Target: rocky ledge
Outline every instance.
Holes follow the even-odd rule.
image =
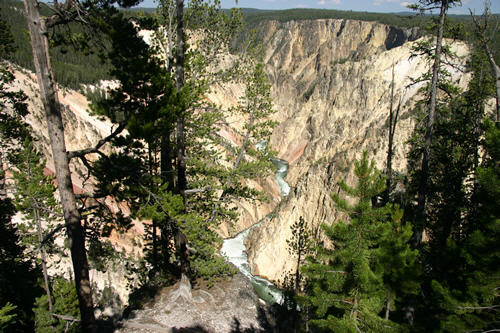
[[[256,295],[249,280],[239,272],[231,278],[216,283],[209,289],[204,283],[192,288],[187,280],[182,280],[175,285],[161,290],[151,301],[144,305],[143,309],[132,311],[126,320],[121,321],[121,326],[116,332],[126,333],[133,332],[205,332],[209,333],[240,332],[276,332],[281,331],[276,325],[276,309],[270,307],[261,301]]]

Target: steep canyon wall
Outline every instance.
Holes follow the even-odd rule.
[[[278,112],[276,116],[280,123],[274,132],[271,141],[273,147],[279,151],[279,157],[291,163],[287,179],[292,188],[289,196],[283,199],[277,207],[271,220],[252,230],[246,241],[252,272],[275,281],[281,279],[284,272],[295,269],[295,263],[288,253],[286,242],[291,236],[290,226],[303,215],[316,237],[321,238],[320,223],[334,223],[337,215],[330,194],[338,191],[337,182],[342,178],[353,184],[353,160],[360,157],[363,150],[367,150],[379,169],[384,169],[387,154],[388,118],[391,97],[390,89],[394,65],[395,103],[401,102],[402,106],[395,137],[393,169],[404,172],[406,168],[407,140],[411,134],[414,126],[410,113],[421,85],[411,85],[411,78],[416,78],[429,69],[426,61],[419,57],[411,57],[415,31],[399,29],[376,23],[346,20],[317,20],[313,21],[267,22],[261,27],[265,49],[266,68],[272,83],[272,93]],[[450,68],[454,80],[462,87],[466,86],[469,76]],[[465,44],[455,42],[453,46],[458,55],[463,57],[468,53]]]

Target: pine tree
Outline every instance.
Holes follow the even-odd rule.
[[[78,296],[83,328],[90,332],[97,332],[97,327],[94,312],[94,307],[89,276],[89,268],[85,244],[85,229],[79,212],[71,178],[71,172],[69,167],[70,159],[77,156],[83,156],[89,152],[96,152],[109,138],[105,139],[94,147],[86,149],[78,153],[69,153],[66,148],[61,105],[58,99],[58,89],[54,78],[49,49],[49,30],[58,26],[69,28],[69,23],[78,23],[88,27],[93,24],[97,24],[104,21],[101,15],[107,12],[117,10],[113,7],[114,1],[100,1],[92,2],[67,0],[63,2],[53,2],[53,12],[48,16],[43,16],[40,12],[40,3],[36,0],[25,0],[25,13],[30,34],[34,65],[46,119],[60,198],[69,242],[75,280],[75,286]],[[123,6],[138,4],[135,0],[116,1]],[[77,44],[87,45],[87,36],[81,35],[77,40]],[[76,36],[72,34],[65,42],[74,41]],[[110,134],[111,138],[117,134]]]
[[[9,302],[7,302],[4,306],[0,308],[0,331],[4,331],[8,327],[14,324],[16,319],[17,315],[16,313],[12,313],[17,307]]]
[[[338,332],[373,331],[391,331],[399,326],[388,319],[397,291],[402,291],[396,282],[401,276],[409,277],[404,272],[410,269],[414,264],[416,253],[410,250],[407,243],[410,235],[409,226],[400,225],[401,212],[389,205],[382,207],[371,207],[371,198],[383,191],[385,180],[369,161],[366,151],[361,160],[355,162],[355,174],[359,183],[354,187],[349,186],[344,182],[339,183],[340,188],[349,195],[356,198],[357,202],[353,206],[336,194],[331,195],[338,210],[346,213],[349,218],[349,223],[340,220],[332,225],[322,224],[325,235],[331,240],[333,249],[318,247],[316,258],[308,258],[308,263],[304,268],[304,274],[308,281],[308,290],[303,302],[315,309],[311,323],[323,329]],[[387,258],[394,253],[398,255],[387,262]]]
[[[148,242],[149,254],[147,258],[155,271],[162,271],[168,274],[175,273],[186,264],[188,250],[191,269],[195,276],[224,275],[232,271],[216,251],[222,240],[213,232],[221,219],[233,219],[237,216],[231,206],[233,198],[261,199],[262,194],[246,185],[245,180],[264,176],[271,169],[269,147],[261,152],[255,146],[269,136],[273,123],[268,118],[273,111],[270,99],[270,88],[261,65],[254,60],[241,66],[238,74],[234,68],[220,69],[215,66],[224,56],[238,23],[238,15],[228,16],[220,9],[220,4],[202,1],[192,2],[186,11],[184,24],[197,34],[196,46],[185,50],[184,86],[178,86],[179,73],[174,71],[173,60],[178,67],[179,49],[173,50],[181,35],[173,27],[180,23],[176,13],[178,9],[172,1],[163,1],[156,16],[158,22],[153,22],[158,40],[149,48],[138,36],[134,26],[126,22],[123,27],[110,29],[114,50],[108,55],[114,67],[113,74],[122,83],[119,88],[110,92],[110,99],[97,103],[95,110],[119,124],[124,123],[129,134],[114,138],[113,143],[121,153],[101,158],[94,166],[94,174],[99,183],[99,196],[110,194],[128,201],[133,212],[152,220]],[[223,110],[205,97],[215,83],[247,79],[249,83],[244,97],[235,109]],[[249,123],[244,129],[242,146],[237,147],[224,141],[218,133],[221,127],[227,126],[224,117],[231,112],[241,114]],[[181,136],[184,164],[174,152],[179,148],[179,140]],[[182,206],[177,203],[179,194],[183,199]],[[165,36],[165,29],[175,34]],[[175,212],[169,212],[169,207],[175,207]],[[172,248],[177,240],[182,241]],[[189,243],[183,244],[183,237]]]
[[[313,242],[311,233],[307,226],[306,222],[302,216],[298,220],[300,221],[295,221],[291,228],[292,233],[292,237],[286,241],[289,254],[296,258],[296,269],[294,283],[294,290],[296,293],[300,291],[301,280],[300,271],[301,266],[306,258],[312,250],[313,246]]]
[[[491,11],[491,1],[485,1],[485,6],[483,14],[479,21],[473,14],[471,10],[470,13],[476,28],[476,35],[490,64],[491,74],[494,79],[496,91],[495,97],[496,101],[496,123],[500,122],[500,67],[495,59],[495,55],[492,50],[492,36],[496,31],[497,27],[492,29],[492,21],[493,19]]]
[[[49,302],[46,294],[36,299],[36,303],[34,309],[36,320],[36,332],[47,333],[56,331],[59,332],[81,332],[80,317],[78,306],[78,300],[76,292],[72,282],[60,277],[56,277],[54,280],[53,289],[54,303],[51,310],[49,307]]]
[[[20,240],[17,234],[15,226],[11,221],[11,217],[15,214],[14,204],[7,198],[0,198],[0,307],[6,311],[6,304],[12,304],[15,308],[9,306],[9,321],[4,323],[6,326],[5,331],[14,332],[24,332],[33,330],[33,317],[32,308],[36,297],[40,295],[41,291],[38,285],[39,271],[33,267],[33,263],[24,254],[25,248],[20,245]]]
[[[56,228],[56,220],[61,216],[58,205],[55,200],[54,193],[56,189],[53,183],[53,178],[44,174],[45,163],[42,159],[40,154],[36,151],[31,141],[27,138],[24,143],[23,150],[16,157],[16,169],[13,174],[16,188],[15,197],[17,210],[24,214],[25,223],[19,225],[19,230],[22,236],[23,243],[30,251],[35,260],[39,251],[40,255],[40,262],[44,279],[44,286],[47,296],[49,311],[52,311],[52,305],[51,288],[49,280],[47,264],[47,249],[53,253],[53,237],[47,241],[45,237],[49,231]]]
[[[445,263],[450,271],[441,272],[442,277],[436,274],[431,282],[432,292],[432,302],[437,305],[435,311],[438,316],[439,324],[444,331],[493,331],[498,329],[498,310],[500,298],[498,291],[500,284],[500,253],[498,245],[500,238],[500,217],[498,212],[500,188],[500,168],[498,163],[500,155],[500,130],[488,120],[485,125],[485,138],[483,146],[485,153],[483,162],[477,171],[478,185],[477,199],[481,208],[477,215],[473,215],[471,225],[464,228],[464,233],[460,239],[450,237],[444,249],[446,257],[451,263]]]
[[[425,227],[426,219],[426,209],[429,181],[429,161],[431,157],[431,147],[433,140],[434,123],[436,118],[436,113],[438,89],[448,90],[448,85],[443,85],[440,81],[440,75],[442,75],[442,65],[443,41],[447,11],[453,6],[460,2],[456,0],[419,0],[417,4],[408,6],[412,9],[422,12],[435,9],[440,9],[439,20],[437,28],[435,47],[430,50],[431,40],[425,41],[418,46],[415,51],[430,55],[432,66],[432,72],[429,76],[430,82],[428,89],[428,94],[425,133],[425,141],[423,145],[420,173],[420,178],[418,188],[418,204],[416,214],[416,222],[413,243],[415,247],[419,247],[422,240],[423,231]]]
[[[21,242],[17,227],[11,220],[15,214],[16,210],[11,198],[7,197],[6,170],[12,167],[18,149],[14,149],[16,143],[22,142],[28,135],[27,127],[24,122],[27,111],[25,102],[26,96],[22,91],[9,91],[9,85],[14,79],[11,69],[3,60],[7,59],[14,50],[12,36],[5,21],[0,20],[0,136],[0,262],[0,331],[24,332],[33,330],[33,316],[32,309],[35,299],[41,292],[37,280],[40,276],[34,262],[24,255],[25,249]]]
[[[461,295],[462,302],[466,300],[465,291],[469,283],[467,275],[472,274],[472,267],[467,263],[469,255],[465,250],[470,236],[479,226],[478,217],[481,213],[481,204],[478,198],[479,185],[477,171],[481,158],[480,140],[484,133],[482,123],[485,116],[485,104],[487,99],[495,94],[494,83],[491,77],[487,58],[476,44],[471,43],[471,54],[466,68],[472,72],[472,78],[466,91],[460,95],[453,95],[440,103],[434,128],[434,141],[432,145],[432,154],[429,160],[429,168],[427,206],[426,214],[427,218],[426,227],[427,241],[421,244],[420,260],[425,268],[420,294],[413,302],[416,308],[416,327],[421,330],[444,329],[446,320],[453,308],[450,304],[453,295]]]
[[[296,268],[295,272],[291,271],[284,273],[284,277],[280,284],[282,286],[284,297],[283,303],[281,304],[283,315],[286,315],[288,321],[294,328],[294,332],[298,332],[300,328],[300,324],[308,321],[307,315],[309,308],[304,308],[300,309],[298,305],[303,291],[306,287],[307,282],[300,272],[307,256],[311,255],[314,246],[311,232],[308,227],[306,222],[302,216],[291,226],[292,237],[286,240],[288,253],[296,260]]]

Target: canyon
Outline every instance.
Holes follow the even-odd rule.
[[[387,126],[391,97],[391,83],[394,78],[394,96],[401,109],[395,137],[393,169],[403,174],[406,170],[407,139],[411,136],[415,124],[411,114],[423,83],[413,84],[412,78],[418,78],[429,69],[425,58],[412,56],[412,48],[419,37],[416,29],[401,29],[373,22],[346,20],[324,19],[284,22],[266,21],[259,24],[258,35],[264,46],[265,69],[272,86],[271,91],[276,111],[273,117],[278,123],[268,143],[278,152],[278,157],[290,165],[285,179],[290,188],[287,194],[283,192],[272,174],[263,182],[252,182],[255,187],[265,190],[270,196],[269,203],[257,204],[249,202],[238,203],[241,218],[235,226],[221,225],[219,232],[224,237],[233,236],[262,220],[259,225],[249,230],[245,242],[251,272],[278,284],[287,273],[295,270],[295,259],[288,253],[286,241],[291,237],[291,225],[302,216],[316,237],[325,242],[320,229],[321,223],[334,223],[339,215],[329,195],[340,191],[337,182],[342,179],[353,184],[353,163],[366,149],[380,171],[385,168],[387,149]],[[60,95],[61,101],[65,106],[66,139],[70,150],[89,147],[111,132],[111,122],[90,116],[88,112],[88,100],[77,92],[62,88]],[[50,154],[38,90],[34,76],[25,70],[17,70],[14,89],[22,89],[28,94],[30,107],[29,121],[49,162],[51,169]],[[454,41],[451,46],[458,56],[456,66],[449,68],[453,81],[461,87],[465,88],[471,76],[456,68],[464,68],[468,49],[464,43]],[[242,86],[231,85],[224,87],[215,87],[209,98],[225,107],[233,105],[243,90]],[[143,225],[138,220],[127,236],[112,233],[112,243],[125,251],[141,255],[128,241],[145,233]],[[97,284],[112,284],[120,296],[122,304],[126,302],[128,287],[119,273],[93,277]],[[83,165],[73,164],[75,188],[92,192],[92,186],[85,181]],[[127,209],[114,202],[115,209]]]
[[[360,157],[366,149],[380,171],[385,169],[388,135],[387,127],[391,96],[390,89],[394,67],[394,100],[402,105],[395,135],[393,169],[404,174],[406,170],[407,139],[411,136],[414,124],[411,112],[418,98],[418,92],[423,84],[412,84],[412,78],[418,78],[429,69],[424,58],[412,56],[412,48],[415,44],[416,31],[399,29],[378,23],[346,20],[317,20],[312,21],[267,22],[260,27],[265,49],[266,68],[272,84],[272,94],[277,110],[276,119],[280,122],[271,137],[270,143],[279,153],[279,157],[289,162],[289,171],[286,180],[291,188],[289,195],[283,198],[276,207],[272,218],[250,232],[246,242],[251,271],[272,281],[279,282],[287,272],[295,271],[295,262],[288,252],[286,242],[291,236],[291,225],[302,215],[315,236],[323,241],[319,227],[321,223],[333,224],[338,216],[329,194],[340,191],[336,183],[343,178],[349,184],[353,183],[353,161]],[[464,68],[468,49],[465,44],[454,42],[452,47],[459,57],[457,68],[449,68],[454,83],[465,88],[470,77],[457,69]]]

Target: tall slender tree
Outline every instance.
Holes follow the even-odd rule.
[[[83,328],[91,333],[97,331],[92,298],[92,293],[89,276],[89,267],[86,254],[85,243],[85,231],[81,222],[81,217],[77,207],[69,166],[70,158],[66,147],[62,117],[62,109],[58,97],[58,90],[54,77],[50,58],[48,37],[50,28],[59,25],[66,25],[70,22],[75,22],[86,24],[91,21],[91,12],[100,8],[112,9],[113,1],[105,1],[94,3],[67,0],[63,3],[56,2],[49,8],[53,11],[53,15],[45,17],[40,14],[40,8],[43,4],[35,0],[25,0],[25,7],[26,17],[30,34],[35,69],[43,103],[58,186],[59,193],[69,242],[76,288],[78,297]],[[133,5],[138,1],[126,1],[119,1],[120,5]],[[104,143],[100,143],[96,149]]]
[[[492,50],[491,41],[492,37],[492,33],[491,29],[493,17],[491,13],[491,5],[490,1],[485,1],[484,11],[479,21],[474,14],[470,11],[471,16],[474,22],[476,29],[476,34],[490,63],[492,76],[494,77],[496,90],[496,119],[497,125],[500,121],[500,67],[495,59],[495,56]]]
[[[26,139],[23,145],[23,150],[17,155],[16,162],[17,170],[14,171],[14,178],[16,186],[15,199],[16,197],[16,208],[26,216],[28,222],[20,226],[20,230],[26,245],[34,255],[40,254],[40,260],[44,281],[44,286],[47,296],[49,311],[52,312],[52,304],[51,287],[48,274],[47,251],[48,243],[43,243],[48,229],[54,229],[56,220],[59,218],[59,208],[55,200],[54,195],[56,189],[52,182],[51,177],[44,175],[45,162],[40,155],[35,149],[31,140]],[[33,237],[31,230],[36,230],[36,235],[34,242]]]
[[[397,125],[399,115],[403,98],[403,95],[400,99],[398,104],[395,109],[395,98],[394,94],[395,80],[394,63],[392,69],[391,92],[390,101],[388,135],[388,146],[386,168],[386,188],[384,194],[384,199],[386,203],[389,202],[390,195],[392,187],[392,166],[394,143],[394,137]]]
[[[425,143],[423,149],[420,176],[417,199],[418,203],[417,212],[417,224],[414,231],[413,244],[415,247],[419,247],[421,243],[426,217],[426,204],[428,192],[429,162],[431,151],[431,147],[433,140],[433,132],[436,115],[436,110],[438,90],[438,83],[440,72],[445,22],[448,9],[461,2],[460,0],[419,0],[417,4],[411,5],[408,7],[422,12],[430,10],[439,9],[439,20],[436,37],[435,47],[432,52],[432,75],[429,90],[425,136]]]
[[[13,72],[6,60],[10,59],[11,54],[15,50],[13,38],[8,26],[4,20],[0,19],[0,169],[0,317],[0,331],[19,332],[32,331],[34,326],[32,311],[34,300],[39,292],[38,283],[39,274],[33,262],[23,254],[26,250],[20,238],[19,231],[11,219],[16,213],[15,205],[7,194],[6,170],[10,169],[15,163],[14,159],[18,151],[16,144],[30,137],[24,117],[27,115],[26,96],[22,91],[14,91],[9,87],[14,78]]]

